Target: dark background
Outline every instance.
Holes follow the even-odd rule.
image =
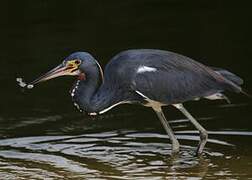
[[[220,66],[228,68],[244,77],[249,70],[248,64],[251,56],[250,46],[251,38],[251,10],[249,4],[243,3],[237,4],[231,1],[188,1],[176,0],[114,1],[97,1],[99,0],[89,1],[52,1],[39,0],[37,1],[5,1],[1,2],[0,26],[1,34],[1,62],[5,65],[11,65],[12,72],[22,72],[27,68],[38,67],[42,69],[60,62],[62,58],[72,52],[81,50],[91,52],[100,62],[103,66],[114,55],[122,50],[134,48],[156,48],[174,51],[189,56],[206,64]],[[9,74],[10,67],[5,66],[6,72],[3,74]]]

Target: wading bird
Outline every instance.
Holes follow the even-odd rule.
[[[65,58],[61,64],[52,70],[37,79],[29,84],[31,85],[60,76],[69,75],[78,77],[76,82],[70,92],[75,106],[81,111],[84,111],[91,115],[101,114],[120,104],[128,103],[133,104],[141,104],[145,106],[153,108],[161,122],[171,141],[173,153],[179,151],[179,143],[174,134],[162,110],[162,106],[172,105],[182,112],[198,130],[200,134],[200,139],[196,154],[201,154],[206,143],[208,135],[206,131],[184,107],[182,103],[191,100],[196,100],[203,98],[212,100],[219,99],[226,99],[222,92],[226,90],[238,93],[244,93],[240,87],[243,83],[243,80],[234,74],[228,71],[223,69],[206,66],[189,58],[179,54],[163,50],[145,49],[139,49],[137,50],[129,50],[121,52],[112,58],[105,68],[105,74],[103,74],[102,68],[94,57],[88,53],[84,52],[76,52]]]

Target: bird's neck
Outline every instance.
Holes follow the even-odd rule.
[[[81,111],[86,111],[84,112],[90,113],[99,112],[113,104],[112,99],[116,99],[112,97],[114,93],[112,92],[114,91],[112,87],[111,88],[106,86],[103,82],[103,74],[102,70],[99,65],[98,63],[96,66],[94,66],[90,67],[88,71],[85,72],[85,79],[81,79],[79,78],[74,85],[71,92],[70,92],[75,106]]]

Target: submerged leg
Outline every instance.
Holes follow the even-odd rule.
[[[182,104],[174,104],[174,106],[182,112],[191,122],[199,131],[200,135],[200,140],[197,150],[197,152],[196,152],[198,155],[202,153],[203,151],[203,149],[207,141],[208,136],[207,132],[196,120],[183,106]]]
[[[179,152],[179,146],[180,146],[178,141],[175,136],[169,124],[168,123],[168,122],[165,117],[165,115],[164,115],[162,110],[161,107],[160,108],[156,109],[158,108],[153,108],[162,124],[170,139],[172,143],[172,153],[176,153]]]

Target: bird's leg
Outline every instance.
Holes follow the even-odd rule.
[[[171,128],[167,121],[163,112],[161,108],[161,107],[157,108],[153,108],[162,124],[170,139],[172,143],[172,153],[176,153],[179,152],[179,147],[180,145]]]
[[[207,132],[196,120],[184,107],[182,104],[175,104],[172,106],[174,106],[182,112],[191,122],[199,131],[200,135],[200,141],[196,152],[198,156],[199,155],[203,152],[203,149],[207,141],[208,136]]]

